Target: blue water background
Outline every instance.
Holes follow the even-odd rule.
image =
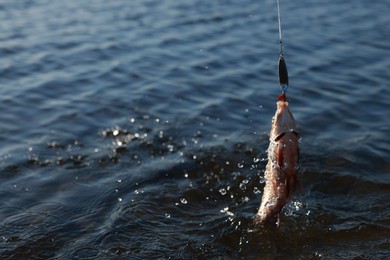
[[[0,257],[6,259],[113,259],[117,257],[128,259],[166,258],[179,259],[274,258],[315,259],[384,259],[390,257],[390,120],[390,54],[390,5],[385,1],[313,1],[281,1],[283,42],[290,79],[289,98],[290,106],[303,137],[300,146],[301,155],[299,176],[302,188],[283,211],[280,229],[253,227],[253,218],[260,204],[270,125],[279,91],[277,79],[278,37],[275,1],[136,0],[132,1],[23,0],[17,1],[1,0],[0,8]]]

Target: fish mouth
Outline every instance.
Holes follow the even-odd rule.
[[[297,129],[294,118],[289,108],[288,103],[287,101],[278,101],[277,104],[277,111],[273,121],[275,132],[275,142],[283,137],[283,133],[289,132],[293,132],[297,137],[299,136],[299,132]]]
[[[281,208],[279,205],[279,207],[275,205],[274,207],[270,206],[266,207],[265,211],[261,212],[258,212],[255,217],[255,224],[261,224],[263,225],[267,223],[277,223],[279,219],[279,213],[281,210],[283,206]]]

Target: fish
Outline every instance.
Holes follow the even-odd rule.
[[[263,192],[262,201],[255,218],[255,224],[264,224],[268,222],[272,222],[279,225],[279,214],[282,209],[289,201],[293,193],[298,188],[298,177],[297,173],[299,165],[299,149],[300,133],[297,128],[293,115],[290,110],[287,100],[284,92],[278,99],[276,103],[277,109],[272,120],[272,126],[270,132],[270,143],[267,150],[268,154],[268,161],[265,170],[265,177],[266,183]]]

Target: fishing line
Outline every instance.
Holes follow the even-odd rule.
[[[282,36],[280,8],[279,0],[277,0],[277,6],[278,20],[279,40],[279,46],[280,50],[279,55],[278,69],[279,75],[279,84],[282,91],[283,99],[285,99],[285,92],[287,91],[289,82],[288,77],[287,67],[284,58],[284,54],[282,42]]]
[[[279,38],[280,55],[280,57],[283,57],[284,53],[283,54],[282,38],[281,22],[280,15],[280,7],[279,0],[277,0],[277,6],[278,22]]]

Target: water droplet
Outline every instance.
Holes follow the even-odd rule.
[[[187,204],[187,200],[185,198],[181,198],[180,200],[182,204]]]
[[[130,120],[131,123],[134,123],[135,121],[134,117],[133,119],[132,117]]]
[[[134,191],[135,194],[139,194],[139,191],[137,190]]]
[[[118,179],[117,182],[120,183],[123,181],[120,179]]]
[[[296,201],[292,204],[294,205],[296,210],[298,211],[299,209],[303,207],[303,203],[299,201]]]
[[[240,183],[239,187],[241,190],[245,190],[246,189],[246,185],[244,183]]]
[[[247,184],[249,183],[249,180],[248,179],[244,179],[243,181],[242,179],[242,183]]]
[[[165,212],[165,217],[168,218],[172,217],[169,215],[171,214],[166,213]]]
[[[225,188],[222,188],[218,191],[222,194],[220,195],[226,195],[227,192]]]
[[[118,198],[118,201],[121,202],[122,200],[122,198]]]
[[[245,165],[241,162],[242,163],[238,163],[238,168],[243,168],[244,166]]]
[[[259,162],[259,159],[257,158],[253,158],[253,162],[255,163]]]
[[[259,194],[262,192],[257,188],[259,187],[254,187],[253,189],[253,193],[255,194]]]
[[[234,216],[234,212],[233,214],[230,210],[229,212],[229,207],[225,207],[225,208],[219,211],[222,213],[224,213],[229,216]]]
[[[265,179],[264,176],[260,176],[259,184],[260,183],[261,184],[265,183]]]
[[[119,130],[117,129],[116,128],[113,132],[113,136],[117,136],[119,134]]]

